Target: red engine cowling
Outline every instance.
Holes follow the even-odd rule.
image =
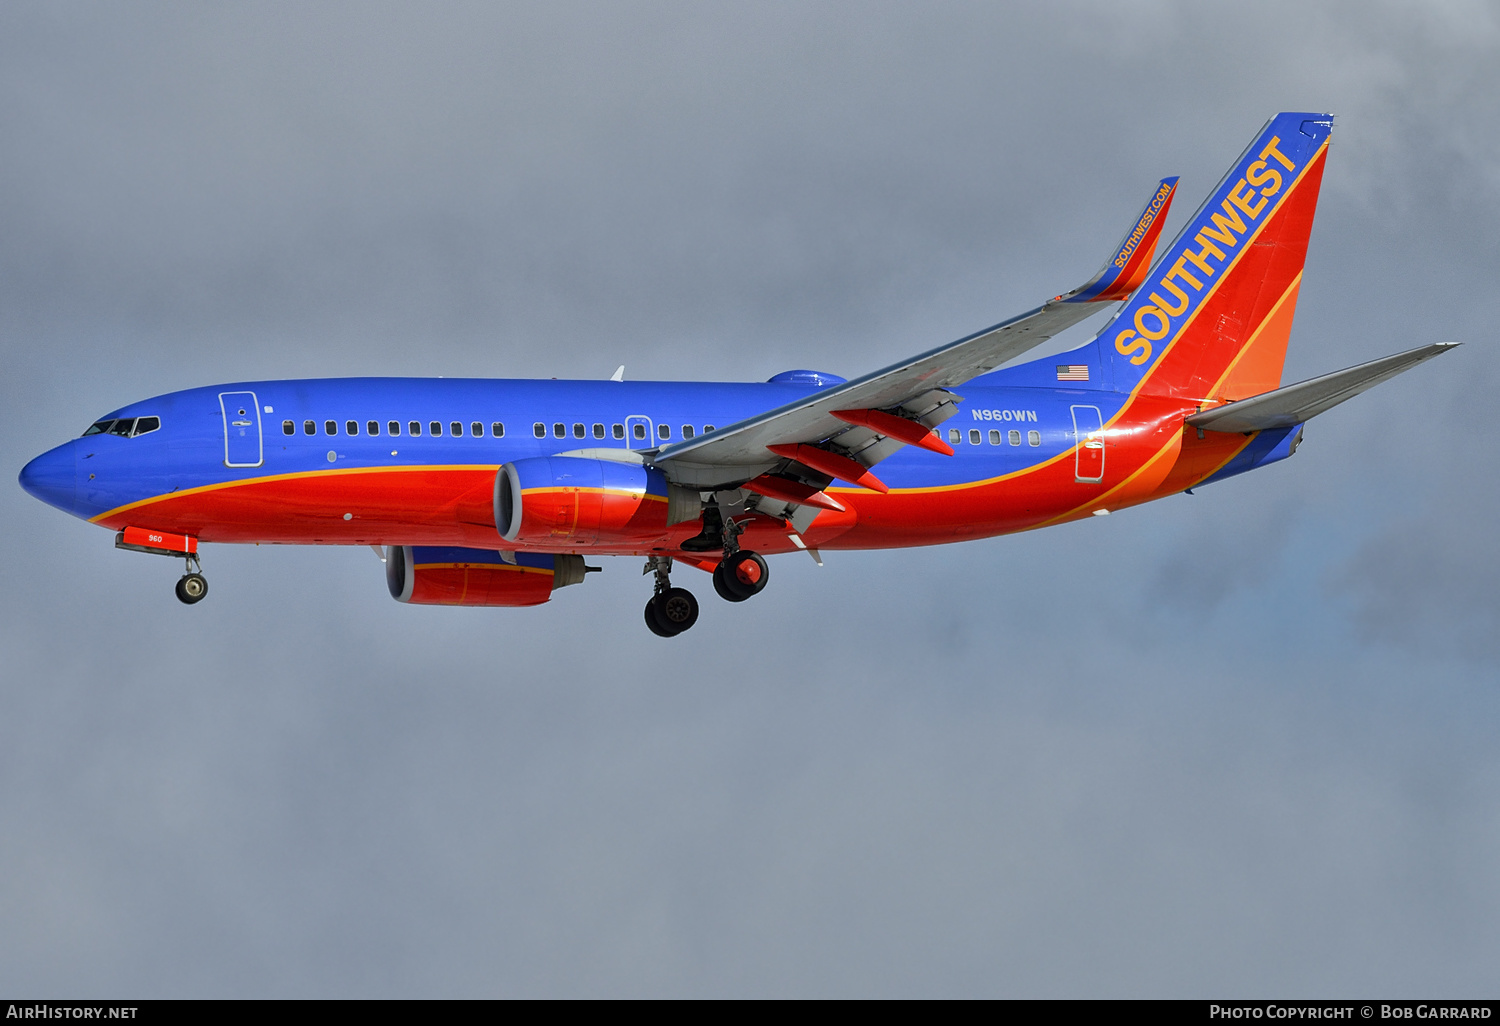
[[[403,603],[479,606],[530,606],[547,602],[556,588],[581,582],[586,574],[582,556],[529,553],[513,553],[514,562],[509,562],[497,551],[455,547],[391,546],[386,551],[386,580],[392,596]]]
[[[542,544],[568,548],[597,545],[648,545],[660,541],[672,525],[696,518],[701,511],[698,492],[669,484],[661,472],[638,463],[556,456],[524,459],[503,465],[497,473],[494,492],[494,514],[498,531],[505,540],[526,545]]]

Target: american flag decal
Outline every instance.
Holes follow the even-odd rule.
[[[1089,381],[1089,369],[1087,365],[1056,365],[1057,381]]]

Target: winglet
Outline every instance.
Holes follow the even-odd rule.
[[[1157,244],[1179,179],[1175,176],[1162,179],[1131,228],[1127,232],[1111,258],[1088,283],[1063,296],[1056,297],[1056,301],[1076,303],[1124,300],[1145,280],[1153,261]]]

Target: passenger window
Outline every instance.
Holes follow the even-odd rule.
[[[303,426],[305,435],[314,435],[316,432],[316,423],[312,420],[305,420]]]
[[[617,423],[612,426],[612,435],[617,440],[625,438],[625,432],[622,424]]]
[[[114,421],[111,420],[104,420],[93,424],[84,432],[82,437],[86,437],[97,434],[106,432]]]
[[[977,445],[981,444],[982,440],[981,431],[978,429],[970,429],[969,434],[969,440],[970,444]]]
[[[358,435],[359,426],[357,421],[351,420],[346,422],[345,428],[346,434],[353,436]]]
[[[962,439],[962,432],[958,429],[949,429],[949,441],[950,445],[956,445],[961,443]]]
[[[408,422],[408,434],[414,437],[422,435],[421,425],[420,422],[414,421]]]
[[[504,437],[504,426],[502,422],[493,422],[491,426],[491,433],[493,437]]]
[[[442,426],[441,422],[434,421],[429,423],[429,432],[432,437],[441,437],[442,433]]]
[[[463,426],[461,422],[450,422],[450,434],[455,437],[462,437],[463,433]]]
[[[1041,442],[1040,431],[1033,430],[1028,432],[1028,439],[1029,445],[1035,447],[1040,446]]]
[[[566,424],[557,421],[553,426],[553,432],[555,437],[560,439],[566,437]]]
[[[693,425],[683,425],[682,430],[683,439],[692,439],[695,434]]]
[[[991,429],[989,432],[989,444],[998,446],[1002,444],[1002,435],[1000,431],[996,429]]]
[[[660,424],[658,427],[658,432],[659,438],[665,440],[670,439],[670,427],[665,424]]]
[[[640,423],[636,423],[631,427],[633,428],[632,432],[635,439],[642,440],[646,438],[646,430],[644,425]]]
[[[135,429],[133,434],[134,438],[160,429],[160,420],[156,417],[142,417],[137,420]]]
[[[541,422],[536,422],[534,425],[534,435],[538,438],[545,438],[545,425]]]
[[[380,433],[378,421],[371,420],[367,422],[366,428],[367,430],[367,434],[373,436],[378,436]]]
[[[337,424],[335,421],[329,420],[324,423],[325,434],[330,435],[337,435]]]
[[[116,420],[109,429],[109,433],[115,435],[129,438],[132,432],[135,422],[133,418]]]
[[[602,439],[606,437],[605,426],[601,423],[595,423],[592,427],[592,436],[597,439]]]
[[[388,422],[387,427],[388,434],[392,436],[400,436],[401,433],[399,421],[392,421]]]
[[[1021,443],[1021,434],[1019,430],[1011,430],[1009,433],[1009,444],[1013,446],[1019,446]]]
[[[715,429],[715,425],[709,424],[704,426],[704,433],[712,433]]]
[[[581,439],[586,437],[586,431],[585,424],[580,422],[575,422],[573,425],[573,437]]]
[[[285,420],[282,425],[283,433],[286,435],[293,435],[295,432],[295,426],[293,421],[289,420]]]
[[[484,433],[482,423],[477,421],[470,424],[471,434],[474,437],[482,437]]]

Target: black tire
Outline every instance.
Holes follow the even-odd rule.
[[[658,621],[656,611],[656,599],[654,596],[645,606],[645,622],[652,633],[660,637],[672,637],[672,633],[665,630]]]
[[[725,563],[724,579],[737,591],[748,597],[758,594],[765,588],[769,578],[769,569],[766,560],[758,553],[748,550],[741,550]]]
[[[195,604],[207,596],[208,588],[207,580],[199,573],[190,573],[181,578],[177,583],[175,590],[177,598],[184,604]]]
[[[720,562],[715,568],[712,574],[714,588],[722,599],[732,602],[741,602],[750,597],[749,593],[740,589],[737,581],[732,582],[726,573],[724,563]]]
[[[699,616],[699,606],[696,599],[691,592],[681,588],[670,588],[654,599],[651,607],[656,617],[657,624],[670,635],[680,634],[693,626]]]

